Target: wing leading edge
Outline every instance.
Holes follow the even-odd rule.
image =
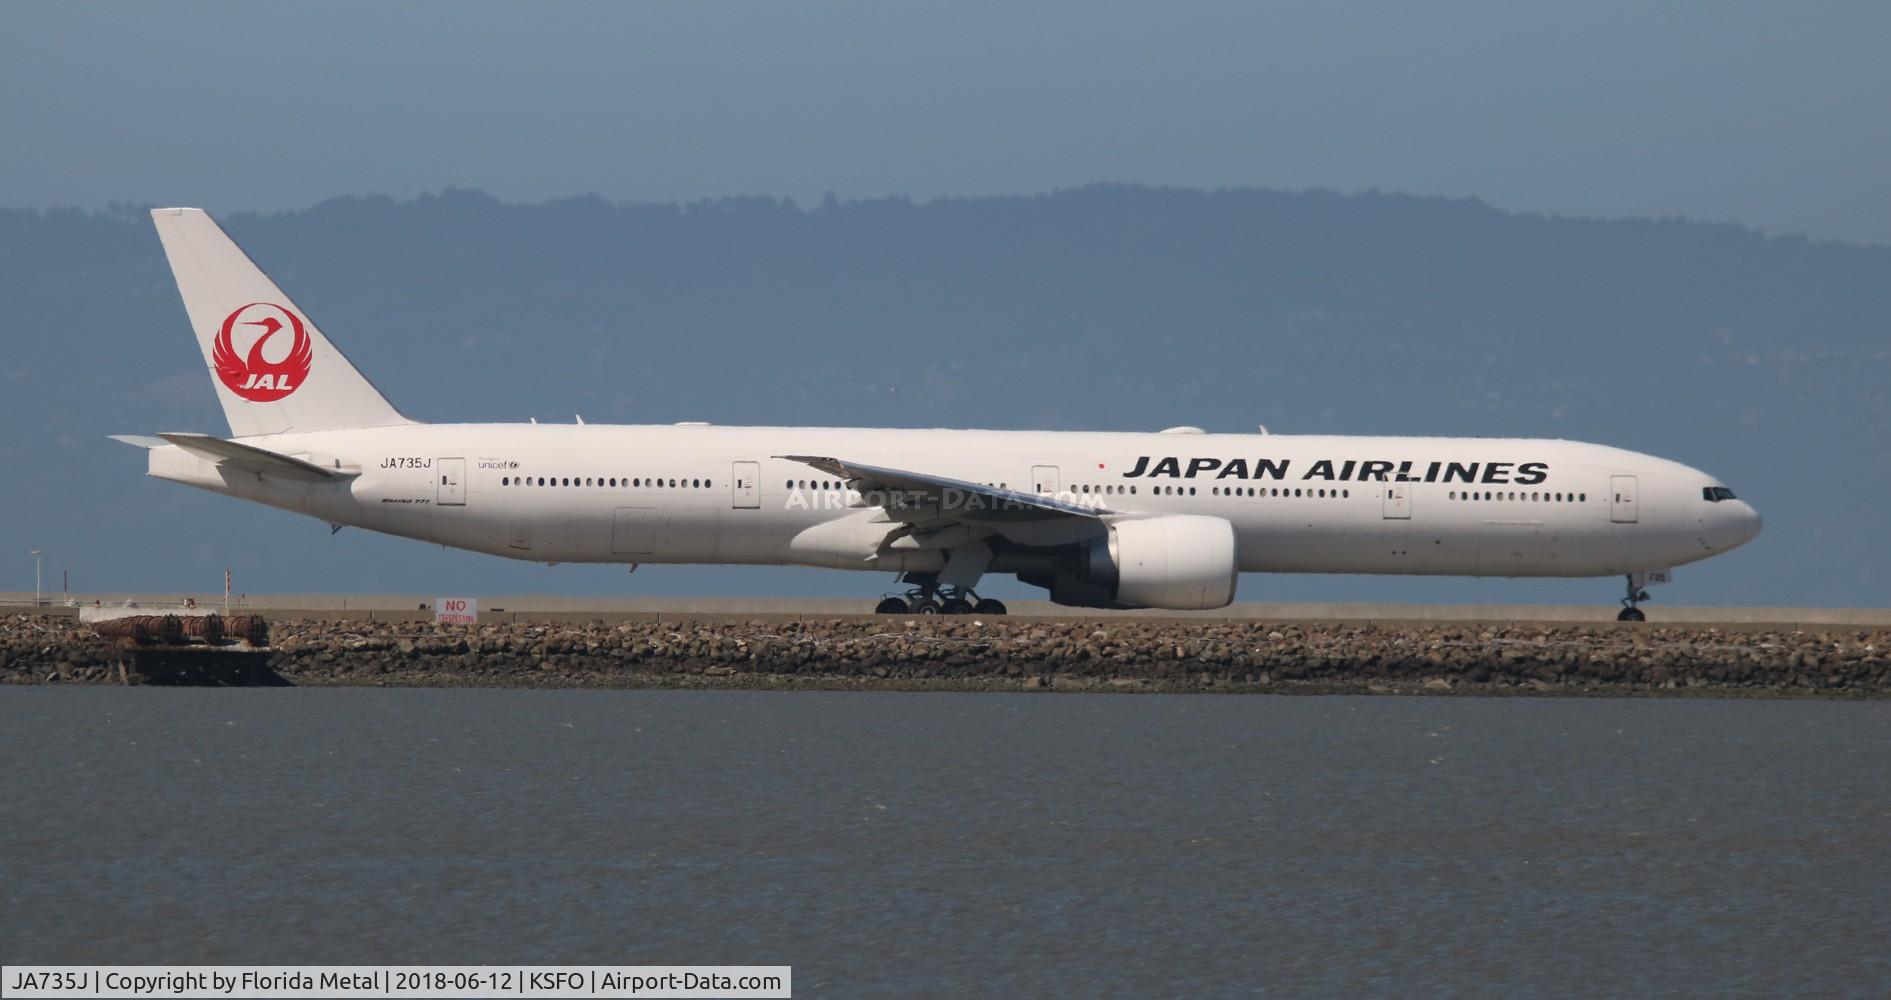
[[[1033,493],[1026,493],[937,475],[880,467],[828,457],[804,455],[779,455],[778,459],[798,462],[849,481],[869,506],[881,507],[891,512],[919,509],[934,517],[971,522],[1012,522],[1070,518],[1097,521],[1110,512],[1107,508],[1087,506]]]

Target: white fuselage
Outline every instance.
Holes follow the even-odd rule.
[[[170,446],[151,452],[151,474],[352,526],[508,557],[545,562],[788,564],[859,570],[933,572],[944,562],[940,548],[886,548],[884,520],[837,479],[779,455],[820,454],[1073,500],[1127,518],[1186,513],[1224,518],[1235,527],[1239,571],[1576,577],[1627,574],[1686,564],[1733,548],[1758,534],[1760,518],[1743,501],[1709,499],[1715,479],[1683,464],[1616,448],[1561,440],[1514,439],[606,425],[416,424],[406,426],[243,438],[245,443],[359,475],[326,483],[302,483],[236,471]],[[1014,573],[1033,561],[1029,550],[1070,542],[1053,528],[999,555],[991,570]]]

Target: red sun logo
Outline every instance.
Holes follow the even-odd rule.
[[[212,361],[219,380],[233,392],[247,400],[261,402],[280,400],[300,387],[311,369],[312,345],[301,318],[285,307],[271,303],[257,302],[241,306],[226,317],[214,342]],[[283,352],[279,360],[269,361],[264,348],[285,325],[292,331],[292,341],[285,347],[278,341],[275,350]],[[240,327],[247,334],[252,327],[260,331],[249,344],[246,355],[239,356],[233,342],[233,335]]]

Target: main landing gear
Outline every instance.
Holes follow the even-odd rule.
[[[947,586],[922,586],[911,589],[904,597],[888,596],[880,601],[874,610],[876,614],[958,615],[973,614],[988,616],[1004,616],[1007,612],[1006,606],[996,599],[980,598],[970,588]]]
[[[1617,616],[1617,621],[1626,622],[1642,622],[1646,620],[1645,613],[1637,606],[1640,602],[1650,600],[1650,596],[1641,585],[1643,581],[1638,578],[1641,574],[1630,574],[1627,578],[1626,595],[1621,601],[1623,607]]]

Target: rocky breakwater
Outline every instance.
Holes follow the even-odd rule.
[[[795,621],[722,619],[668,622],[435,626],[422,623],[274,622],[272,671],[293,684],[536,687],[709,687],[867,689],[1420,693],[1629,694],[1891,697],[1891,629],[1776,631],[1689,626],[1270,623],[1134,619],[886,618]],[[113,646],[78,625],[29,615],[0,620],[0,682],[115,682]]]

